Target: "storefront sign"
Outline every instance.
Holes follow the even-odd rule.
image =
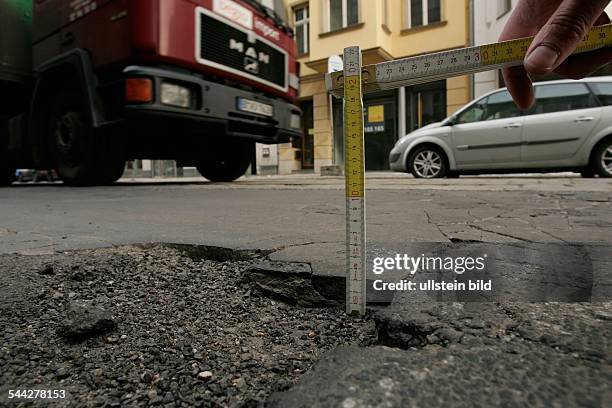
[[[368,106],[368,123],[378,123],[385,122],[385,112],[384,110],[385,106],[383,105],[376,105],[372,106]]]
[[[385,132],[385,125],[383,122],[382,124],[372,125],[366,125],[364,128],[365,133],[380,133]]]

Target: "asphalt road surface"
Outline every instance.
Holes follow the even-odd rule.
[[[324,178],[316,176],[252,177],[230,184],[214,184],[203,182],[132,182],[128,179],[113,187],[71,188],[61,185],[19,185],[0,189],[0,253],[44,254],[71,249],[95,248],[123,244],[156,242],[207,245],[239,249],[257,249],[274,250],[278,259],[310,262],[317,268],[331,273],[343,264],[343,256],[336,256],[343,250],[345,229],[343,183],[342,178]],[[522,177],[472,177],[455,180],[423,181],[392,174],[373,174],[368,177],[367,213],[368,242],[372,244],[465,241],[500,242],[610,242],[612,219],[612,181],[604,179],[584,179],[566,176]]]
[[[611,262],[612,180],[557,176],[471,177],[454,180],[419,181],[399,175],[373,174],[367,178],[368,247],[370,257],[397,253],[459,255],[464,251],[489,254],[488,275],[501,290],[492,297],[466,298],[459,293],[439,294],[399,292],[386,299],[387,307],[372,306],[361,330],[344,321],[342,292],[325,287],[344,275],[344,180],[311,176],[246,178],[232,184],[212,184],[196,180],[177,182],[126,180],[112,187],[74,189],[60,185],[21,185],[0,189],[0,282],[6,346],[0,357],[6,384],[34,387],[39,375],[70,385],[78,406],[112,398],[115,404],[211,405],[240,406],[241,401],[280,407],[371,406],[384,400],[391,406],[570,406],[605,407],[612,381],[610,359],[612,267]],[[98,308],[102,302],[119,317],[113,333],[71,344],[54,331],[66,314],[85,308]],[[119,246],[146,243],[178,243],[264,251],[253,256],[266,258],[262,263],[193,261],[165,246]],[[275,358],[287,351],[287,358],[271,365],[263,355],[248,354],[265,347],[249,345],[268,341]],[[305,301],[337,301],[331,309],[307,309]],[[314,271],[309,280],[292,269],[278,276],[277,265]],[[296,363],[294,350],[309,352],[310,360]],[[375,323],[375,347],[355,347],[373,335]],[[201,362],[194,353],[201,349],[212,352]],[[418,283],[433,278],[425,272],[413,279]],[[291,325],[300,318],[312,325]],[[266,298],[281,295],[281,304]],[[348,343],[324,355],[318,353]],[[94,304],[76,304],[82,298]],[[114,391],[118,382],[126,390]]]

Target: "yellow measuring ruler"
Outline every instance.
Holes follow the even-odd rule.
[[[344,136],[345,158],[346,200],[346,252],[347,271],[346,300],[347,314],[365,315],[366,298],[366,237],[365,214],[365,171],[364,130],[361,69],[362,69],[361,52],[359,47],[351,47],[344,50],[344,72],[346,86],[344,90]]]
[[[366,229],[365,206],[365,159],[364,134],[363,93],[397,88],[506,67],[522,65],[534,37],[423,55],[362,67],[361,52],[359,47],[349,47],[344,50],[344,72],[329,73],[326,77],[327,90],[336,96],[344,98],[344,133],[345,155],[346,198],[346,267],[347,273],[346,302],[347,314],[365,315],[366,303]],[[575,53],[582,53],[612,46],[612,24],[593,28],[578,47]]]
[[[362,81],[364,93],[396,88],[434,81],[462,75],[486,71],[500,68],[521,65],[532,42],[534,37],[520,39],[473,47],[464,48],[423,55],[381,63],[376,65],[369,65],[362,68]],[[594,27],[578,47],[575,53],[582,53],[612,46],[612,24]],[[327,75],[326,82],[328,90],[338,97],[343,97],[344,75],[341,71]]]

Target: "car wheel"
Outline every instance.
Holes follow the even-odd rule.
[[[448,168],[446,155],[439,148],[432,146],[425,146],[417,148],[410,156],[409,161],[409,167],[411,172],[415,178],[422,178],[426,179],[443,178],[447,175]]]
[[[595,153],[594,160],[595,160],[594,164],[598,174],[602,177],[608,178],[612,178],[612,139],[610,139],[600,145]]]
[[[231,182],[243,176],[251,163],[252,157],[254,150],[254,143],[249,141],[238,139],[232,139],[209,146],[204,156],[197,165],[197,169],[202,176],[212,182]]]

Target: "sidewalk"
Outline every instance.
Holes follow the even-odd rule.
[[[330,180],[344,180],[344,176],[322,176],[318,174],[293,174],[289,175],[246,175],[235,181],[239,183],[266,181],[275,182],[288,181],[309,180],[313,181]],[[568,172],[563,173],[523,174],[489,175],[467,176],[462,176],[461,179],[471,180],[476,179],[482,180],[491,179],[561,179],[565,178],[572,179],[581,178],[579,174]],[[119,183],[211,183],[202,177],[165,177],[147,178],[139,177],[133,178],[128,176],[120,179]],[[390,172],[370,172],[366,173],[366,180],[395,180],[425,181],[415,179],[410,175],[404,173]],[[451,180],[456,181],[456,179],[439,179],[442,180]]]

